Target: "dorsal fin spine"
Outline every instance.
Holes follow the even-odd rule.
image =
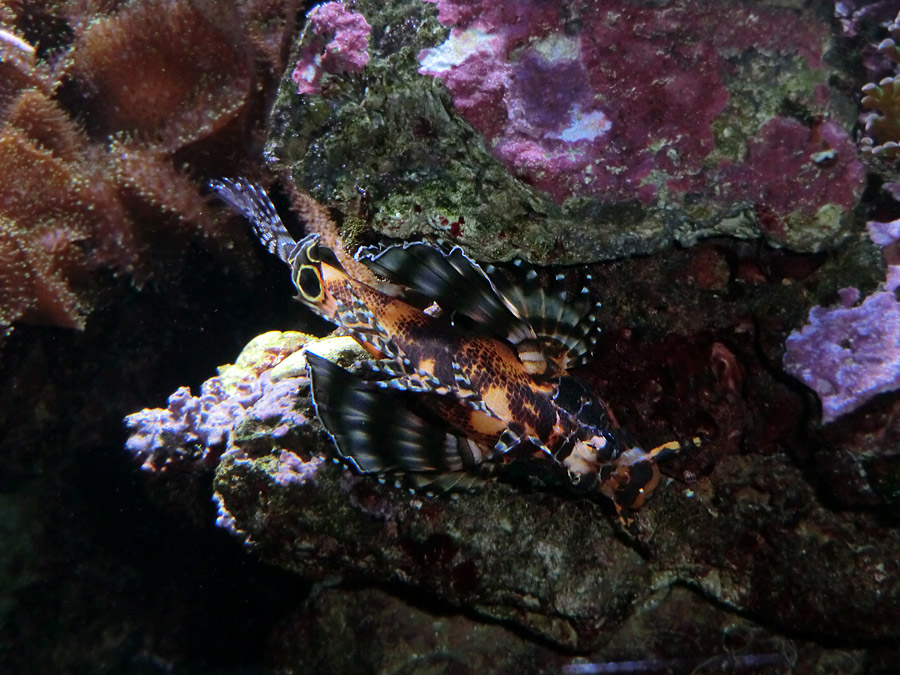
[[[251,223],[258,238],[268,250],[290,265],[292,261],[292,254],[296,254],[297,243],[285,227],[272,202],[263,188],[242,178],[230,179],[225,178],[217,180],[212,180],[209,184],[222,199],[243,215]]]

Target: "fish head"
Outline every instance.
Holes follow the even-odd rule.
[[[346,273],[332,250],[319,243],[319,234],[310,234],[297,243],[288,260],[292,269],[292,281],[298,292],[296,298],[326,318],[331,319],[338,310],[338,302],[330,290],[336,282],[346,280]]]
[[[614,431],[604,425],[597,426],[579,421],[575,431],[568,441],[569,449],[562,462],[568,473],[570,488],[578,492],[597,491],[602,469],[621,453],[622,442]]]

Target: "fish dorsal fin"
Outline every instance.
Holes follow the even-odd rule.
[[[217,180],[212,180],[209,184],[227,204],[239,212],[251,223],[257,236],[268,250],[290,265],[297,243],[287,230],[270,199],[263,188],[242,178],[230,179],[224,178]]]
[[[429,419],[426,411],[413,410],[414,398],[402,392],[380,388],[373,382],[361,379],[341,367],[314,353],[307,351],[306,356],[311,378],[313,399],[318,417],[334,440],[341,457],[353,464],[360,472],[377,474],[385,479],[401,481],[416,488],[442,490],[471,488],[473,481],[464,474],[471,472],[478,479],[478,465],[484,462],[485,455],[477,444],[463,436],[455,435],[437,421]]]

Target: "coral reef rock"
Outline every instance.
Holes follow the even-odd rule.
[[[260,394],[229,408],[228,434],[176,435],[174,446],[207,441],[216,449],[213,462],[203,452],[178,453],[181,462],[155,462],[167,475],[180,463],[183,470],[199,472],[212,482],[221,525],[246,542],[260,559],[295,572],[313,582],[395,587],[431,603],[509,625],[559,648],[584,652],[606,649],[625,639],[633,621],[644,622],[657,594],[683,587],[698,593],[694,602],[731,610],[802,635],[814,628],[820,638],[871,641],[897,639],[900,622],[900,538],[895,530],[863,513],[833,511],[823,504],[801,469],[774,443],[765,453],[733,454],[726,447],[742,434],[740,418],[754,413],[736,402],[735,391],[750,387],[764,397],[763,408],[783,396],[764,372],[743,372],[746,348],[734,353],[720,343],[697,347],[700,357],[708,351],[713,378],[690,364],[678,375],[712,411],[714,386],[728,406],[714,413],[737,419],[734,430],[723,430],[715,465],[702,469],[703,455],[685,460],[693,467],[689,485],[668,480],[638,516],[641,536],[636,542],[618,531],[608,503],[496,482],[477,492],[435,499],[407,493],[325,460],[334,450],[312,415],[302,352],[295,351],[308,338],[271,332],[250,344],[235,367],[224,369],[211,383],[231,382],[234,393],[259,387]],[[179,425],[184,395],[170,403],[171,416],[132,416],[133,448],[149,436],[146,424]],[[343,338],[314,344],[346,362],[354,359]],[[285,384],[269,396],[267,382]],[[685,351],[670,341],[666,349],[674,354]],[[786,597],[803,598],[803,602],[784,602]],[[216,388],[206,383],[204,397]],[[871,622],[873,611],[885,620]]]
[[[315,29],[326,4],[312,11],[300,54],[316,54],[321,63],[298,95],[296,81],[283,79],[269,150],[316,199],[344,211],[348,232],[369,226],[390,237],[440,236],[461,243],[478,259],[505,259],[517,254],[534,261],[584,262],[658,250],[674,242],[689,244],[714,234],[765,238],[769,243],[801,251],[818,251],[842,239],[862,190],[865,172],[848,131],[856,116],[849,93],[831,85],[839,71],[827,56],[835,38],[827,17],[810,6],[795,10],[776,3],[677,0],[663,5],[628,0],[558,4],[527,1],[504,6],[476,0],[396,0],[388,4],[359,0],[353,10],[371,29],[362,60],[362,31],[351,40],[323,42],[332,32]],[[324,68],[327,61],[352,63],[354,67]]]
[[[900,285],[900,265],[888,265],[883,290],[866,297],[858,306],[860,291],[852,286],[839,290],[840,306],[832,308],[817,306],[810,310],[808,323],[786,339],[784,360],[784,370],[802,381],[817,393],[822,403],[822,422],[828,423],[862,406],[879,394],[900,389],[900,306],[894,294]],[[875,244],[888,247],[900,240],[900,220],[884,223],[874,221],[867,224],[870,237]]]

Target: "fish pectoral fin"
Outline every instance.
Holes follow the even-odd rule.
[[[359,362],[356,372],[357,377],[364,379],[382,378],[389,379],[405,376],[407,373],[402,364],[395,359],[389,358],[381,359],[364,359]]]
[[[432,472],[402,475],[403,482],[412,489],[429,494],[452,492],[470,492],[483,488],[494,476],[495,464],[487,463],[478,466],[474,469],[448,472]]]
[[[418,369],[406,358],[388,359],[366,360],[360,364],[357,376],[369,381],[376,387],[416,393],[427,393],[439,395],[456,394],[451,387],[446,385],[433,375],[425,371]]]
[[[536,449],[540,454],[558,463],[550,449],[541,439],[535,436],[528,436],[527,439]]]
[[[440,247],[424,242],[411,242],[382,249],[364,248],[357,251],[356,258],[376,273],[412,289],[417,293],[434,300],[447,315],[457,314],[488,329],[499,338],[514,334],[526,338],[535,336],[531,329],[504,300],[480,265],[470,258],[457,246]]]
[[[564,373],[587,356],[596,341],[597,325],[596,310],[600,305],[591,301],[588,288],[584,286],[576,293],[569,293],[567,276],[539,273],[535,267],[520,259],[509,265],[488,265],[483,267],[467,256],[458,246],[442,249],[426,242],[412,242],[379,250],[371,248],[358,250],[356,258],[376,273],[436,301],[447,314],[454,316],[454,325],[461,325],[468,321],[515,346],[527,371],[535,375]]]
[[[587,357],[595,342],[598,331],[596,311],[601,304],[591,301],[588,286],[584,286],[575,294],[567,290],[568,280],[565,274],[542,274],[532,265],[522,260],[516,260],[509,266],[491,265],[484,269],[504,302],[533,329],[534,337],[509,335],[509,339],[516,347],[523,363],[534,375],[563,373]]]
[[[389,379],[373,381],[372,384],[377,387],[383,389],[392,389],[398,391],[404,391],[422,394],[428,393],[432,394],[445,395],[449,393],[449,389],[434,378],[423,378],[415,375],[403,375]]]
[[[335,442],[339,455],[364,473],[377,473],[385,477],[407,473],[439,474],[467,471],[484,462],[485,455],[477,444],[463,436],[452,433],[444,425],[413,408],[414,398],[405,391],[379,387],[377,382],[361,379],[317,354],[308,351],[307,358],[312,384],[313,401],[320,420]]]
[[[355,339],[368,349],[378,352],[383,358],[397,360],[401,358],[401,351],[395,342],[380,323],[375,315],[362,303],[354,297],[352,302],[348,304],[335,299],[337,309],[335,313],[335,319],[343,332]]]

